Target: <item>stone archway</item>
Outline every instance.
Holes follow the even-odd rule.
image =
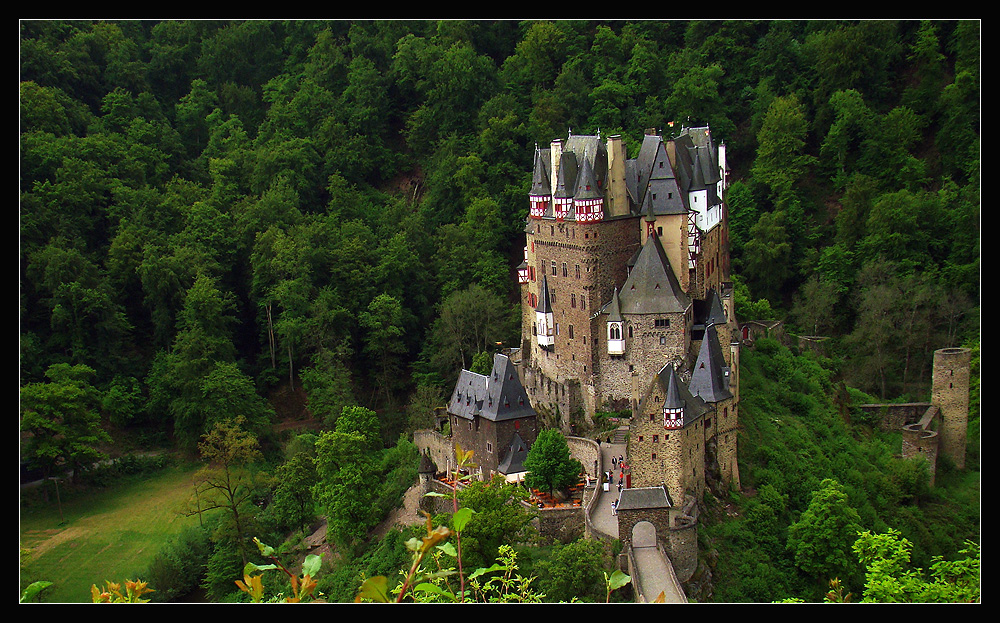
[[[633,525],[631,537],[631,544],[633,548],[646,547],[656,547],[657,540],[656,529],[654,525],[648,521],[641,521]]]

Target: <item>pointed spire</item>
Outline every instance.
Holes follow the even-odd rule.
[[[620,304],[618,292],[618,288],[615,287],[611,303],[609,309],[609,313],[608,322],[622,322],[622,318],[620,308]]]
[[[666,381],[666,396],[663,405],[664,410],[684,409],[685,403],[681,396],[680,387],[680,381],[676,373],[676,370],[673,364],[668,364],[669,371]]]
[[[549,290],[547,284],[547,276],[543,274],[542,289],[541,295],[539,298],[539,302],[536,308],[536,313],[548,314],[552,313]]]
[[[717,324],[726,324],[728,321],[720,299],[718,294],[714,288],[709,290],[708,297],[708,315],[704,324],[707,327]]]
[[[729,386],[728,372],[719,342],[717,332],[714,326],[710,326],[705,332],[698,357],[696,361],[689,386],[692,393],[707,402],[719,402],[733,397],[728,388]]]
[[[534,162],[532,185],[529,195],[546,196],[551,195],[549,179],[549,174],[546,159],[543,155],[541,150],[536,148]]]

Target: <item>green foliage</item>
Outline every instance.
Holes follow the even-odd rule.
[[[102,429],[98,411],[98,391],[89,383],[95,371],[84,365],[55,364],[45,372],[51,382],[27,384],[20,390],[21,430],[28,434],[22,446],[23,456],[48,477],[63,467],[73,470],[74,477],[107,456],[100,448],[112,438]]]
[[[853,547],[859,561],[865,568],[864,602],[929,602],[962,603],[979,602],[981,585],[980,568],[980,546],[969,540],[959,552],[964,558],[951,561],[940,557],[935,557],[928,576],[920,569],[910,568],[910,552],[913,545],[897,531],[890,528],[887,532],[878,534],[867,531],[861,532]]]
[[[313,414],[331,425],[346,405],[397,405],[419,385],[442,388],[479,353],[518,342],[516,287],[506,260],[520,255],[532,147],[572,133],[620,134],[634,156],[642,129],[708,123],[727,146],[731,168],[730,237],[738,317],[771,320],[791,309],[799,326],[827,332],[842,373],[863,390],[890,397],[924,391],[931,350],[978,340],[981,66],[980,21],[653,21],[649,22],[209,21],[124,22],[24,20],[19,25],[21,312],[22,384],[42,383],[51,364],[86,365],[96,372],[90,384],[105,391],[103,410],[116,424],[170,431],[187,451],[229,408],[205,392],[205,381],[219,364],[234,365],[263,392],[287,369],[289,386],[305,385]],[[766,469],[794,513],[800,511],[822,476],[791,487],[788,467],[800,464],[772,447]],[[894,484],[857,507],[863,518],[884,515],[881,500],[923,498],[916,480],[896,472]],[[814,414],[818,398],[784,392],[761,398],[755,407],[786,423],[790,408]],[[812,463],[806,429],[794,426],[791,444]],[[830,445],[838,428],[820,416],[815,426]],[[842,481],[868,482],[867,469],[853,464]],[[781,574],[761,572],[754,591],[779,584]],[[788,377],[789,387],[809,387],[808,373]],[[232,377],[249,403],[245,380]],[[472,296],[474,286],[496,298]]]
[[[207,562],[212,552],[212,546],[208,531],[202,528],[191,527],[186,529],[163,544],[143,575],[151,586],[156,586],[156,592],[152,597],[153,602],[171,602],[188,595],[199,586],[205,575]]]
[[[565,438],[560,431],[554,429],[542,430],[532,445],[524,462],[524,466],[528,473],[526,480],[527,484],[532,487],[545,489],[551,493],[557,489],[561,489],[577,483],[583,470],[580,462],[570,456],[568,445]]]
[[[806,573],[815,577],[833,575],[842,577],[850,571],[849,553],[860,524],[860,518],[855,510],[849,505],[848,498],[843,488],[835,479],[824,479],[814,494],[808,508],[804,511],[797,521],[789,526],[788,547],[792,551],[796,565]]]
[[[241,416],[230,420],[219,420],[199,443],[198,449],[206,465],[196,474],[194,498],[186,511],[187,515],[201,514],[217,509],[224,510],[223,517],[212,538],[227,545],[216,550],[219,557],[214,568],[210,562],[209,581],[215,591],[219,590],[217,574],[224,574],[230,559],[217,550],[233,548],[242,558],[244,564],[247,560],[247,540],[257,508],[253,503],[258,489],[270,483],[270,477],[257,470],[254,464],[261,459],[258,441],[254,435],[242,428],[244,422]]]
[[[603,544],[594,540],[577,540],[565,545],[557,545],[552,553],[535,565],[539,590],[545,593],[547,599],[554,601],[567,601],[599,602],[606,599],[606,574],[602,574],[602,570],[608,567],[607,553]]]
[[[475,520],[462,533],[463,557],[468,565],[486,566],[497,557],[502,545],[514,545],[530,539],[531,533],[530,523],[534,516],[519,503],[528,497],[522,487],[508,483],[501,476],[495,476],[491,481],[471,481],[458,494],[458,499],[463,508],[475,512]]]

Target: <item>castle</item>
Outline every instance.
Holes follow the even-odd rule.
[[[667,139],[647,129],[637,156],[629,159],[621,136],[575,136],[553,141],[547,149],[536,148],[523,262],[518,269],[522,300],[522,338],[517,366],[531,403],[553,425],[571,433],[578,422],[590,425],[595,412],[630,409],[632,414],[628,451],[632,472],[632,487],[665,486],[676,502],[705,490],[707,463],[726,486],[739,486],[736,451],[739,393],[739,336],[731,295],[727,211],[723,198],[728,176],[724,144],[715,145],[708,127],[684,128],[677,136]]]

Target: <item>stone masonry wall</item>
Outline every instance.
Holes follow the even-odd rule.
[[[526,230],[528,266],[534,267],[534,280],[522,286],[522,346],[525,369],[536,368],[538,376],[546,379],[561,385],[572,379],[577,379],[582,387],[576,392],[576,405],[565,403],[570,410],[579,406],[588,416],[594,413],[596,397],[592,389],[594,370],[593,347],[599,339],[591,322],[592,315],[611,298],[615,285],[622,284],[627,276],[627,262],[638,249],[639,227],[637,216],[590,223],[560,222],[548,219],[531,219]],[[540,348],[534,335],[535,307],[529,303],[540,298],[543,274],[547,278],[556,333],[554,346],[549,349]]]

